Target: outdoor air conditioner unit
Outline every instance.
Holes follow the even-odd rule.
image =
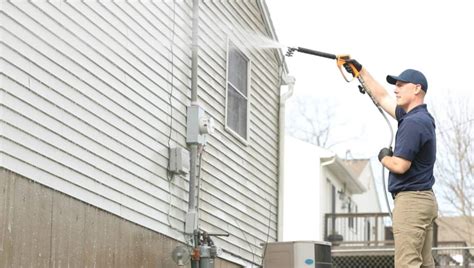
[[[331,250],[331,243],[327,242],[305,241],[294,241],[290,242],[275,242],[267,243],[263,263],[263,267],[266,268],[328,268],[332,267]]]

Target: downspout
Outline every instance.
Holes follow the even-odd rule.
[[[331,234],[327,234],[327,227],[324,228],[324,233],[325,237],[322,239],[328,239],[326,238],[330,236],[328,235],[333,235],[335,230],[335,198],[331,197],[331,203],[332,201],[331,208],[332,219],[331,224]],[[337,156],[334,152],[334,155],[330,157],[326,158],[320,158],[320,164],[321,168],[332,164],[336,162]],[[335,189],[333,185],[333,191],[331,192],[331,196],[335,196]],[[327,226],[327,221],[325,221],[324,223],[323,221],[323,226]],[[322,203],[325,197],[321,197],[320,199]],[[323,212],[322,214],[322,218],[325,219]],[[323,179],[322,178],[320,184],[324,183],[323,182]]]
[[[324,173],[322,172],[324,167],[327,166],[334,164],[336,161],[337,156],[334,152],[334,155],[329,157],[320,157],[319,160],[319,167],[320,165],[321,169],[319,172],[319,177],[320,179],[319,184],[321,189],[324,189],[324,184],[325,180],[321,175]],[[327,238],[329,235],[327,231],[328,227],[326,218],[322,212],[321,214],[321,219],[325,219],[322,223],[324,236],[323,240]],[[335,224],[334,217],[334,213],[332,208],[335,208],[336,206],[333,202],[332,194],[333,195],[335,195],[334,191],[331,191],[331,203],[332,209],[331,207],[332,217],[331,225],[332,229],[330,230],[335,230],[334,222]],[[319,199],[321,203],[319,204],[324,204],[324,201],[326,197],[326,193],[322,193]]]
[[[295,80],[294,76],[289,76],[285,75],[282,79],[282,85],[288,85],[288,90],[280,96],[279,122],[279,171],[278,194],[278,222],[277,231],[278,229],[277,240],[282,242],[283,236],[283,217],[284,209],[283,211],[284,197],[284,162],[285,133],[285,111],[286,101],[293,95]]]

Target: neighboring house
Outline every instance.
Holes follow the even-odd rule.
[[[377,212],[382,212],[381,203],[375,181],[374,174],[371,164],[370,159],[351,159],[349,160],[344,160],[344,162],[348,168],[352,170],[355,176],[357,176],[359,182],[363,185],[366,190],[363,194],[358,194],[351,196],[352,199],[358,206],[354,208],[348,208],[347,213],[357,213],[368,212],[372,213]]]
[[[435,241],[436,247],[441,248],[441,249],[437,251],[437,259],[440,265],[451,266],[457,265],[460,267],[471,267],[470,264],[474,263],[474,217],[466,216],[441,216],[436,219],[437,228],[435,228]]]
[[[283,232],[283,240],[287,241],[306,240],[322,241],[326,239],[325,235],[326,227],[331,231],[331,226],[326,226],[325,219],[327,214],[353,213],[364,212],[380,213],[380,206],[369,160],[343,160],[330,151],[287,135],[285,145],[285,157],[286,161],[284,181]],[[337,228],[350,229],[356,230],[357,226],[355,221],[348,220],[343,222],[341,226],[333,226]],[[354,239],[364,240],[364,233],[359,233]],[[331,225],[332,221],[327,222]]]
[[[190,236],[184,233],[186,219],[189,214],[188,197],[191,166],[184,160],[189,156],[187,110],[198,105],[215,121],[214,134],[206,136],[206,146],[197,146],[200,157],[198,173],[202,178],[197,202],[200,228],[210,233],[229,234],[229,237],[213,237],[214,243],[223,250],[220,267],[254,266],[261,263],[262,243],[277,240],[280,152],[280,85],[286,71],[280,50],[259,47],[265,39],[276,39],[264,0],[249,1],[66,1],[1,1],[0,149],[0,266],[24,266],[175,267],[169,256],[176,245],[189,242]],[[170,148],[188,149],[178,154],[178,175],[169,175]],[[193,36],[193,18],[199,22],[198,36]],[[191,53],[198,48],[196,59]]]
[[[436,223],[438,225],[437,236],[437,241],[439,245],[446,245],[451,243],[453,245],[458,246],[461,244],[465,243],[465,246],[474,246],[474,217],[464,216],[441,216],[437,218]]]
[[[343,161],[346,167],[356,176],[358,181],[363,185],[366,190],[364,193],[352,195],[348,200],[346,205],[346,209],[343,213],[356,214],[347,218],[348,231],[343,231],[344,235],[344,240],[349,243],[360,241],[368,242],[369,241],[378,241],[391,240],[391,222],[388,215],[383,216],[381,205],[384,200],[380,200],[371,164],[370,159],[347,159]],[[344,221],[344,216],[339,219]],[[364,245],[373,245],[367,243]]]

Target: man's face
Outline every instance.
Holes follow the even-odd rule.
[[[406,110],[406,108],[409,108],[410,104],[415,96],[416,94],[417,89],[417,85],[410,83],[400,81],[396,81],[394,92],[396,97],[398,107],[399,106],[400,106]]]

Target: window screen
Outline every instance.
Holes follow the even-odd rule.
[[[227,126],[244,139],[247,140],[248,110],[248,73],[249,59],[231,42],[229,41],[227,77],[228,77],[227,84],[227,112],[226,116]]]

